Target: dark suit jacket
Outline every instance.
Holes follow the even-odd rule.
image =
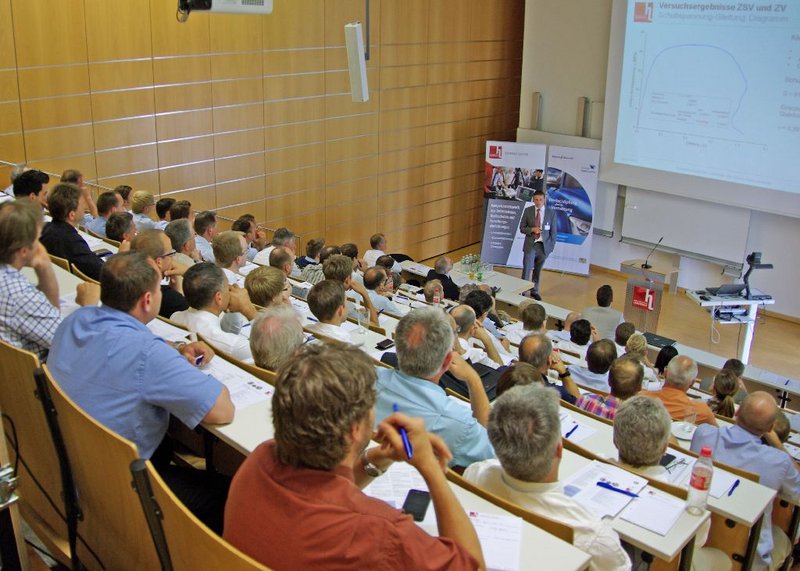
[[[549,255],[553,250],[555,246],[557,233],[556,224],[556,211],[552,208],[546,206],[542,222],[542,235],[543,247],[545,255]],[[533,248],[536,238],[530,234],[535,224],[536,214],[535,206],[529,206],[525,210],[521,219],[519,229],[521,233],[525,234],[525,240],[523,248],[524,253],[530,252]]]
[[[426,277],[426,281],[430,281],[435,279],[441,281],[443,285],[444,297],[454,301],[458,301],[460,293],[460,289],[449,276],[436,273],[435,269],[431,269]]]
[[[87,276],[98,281],[103,262],[91,249],[75,228],[67,222],[53,221],[45,225],[40,240],[45,247],[49,254],[66,259]]]

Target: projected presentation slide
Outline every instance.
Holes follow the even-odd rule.
[[[626,22],[615,155],[616,163],[800,193],[798,162],[800,155],[800,1],[770,2],[759,0],[745,2],[687,0],[672,2],[629,2]]]

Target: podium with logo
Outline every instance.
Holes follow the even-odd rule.
[[[664,288],[663,284],[647,280],[630,278],[627,283],[624,316],[625,320],[634,324],[637,331],[656,333],[659,319]]]

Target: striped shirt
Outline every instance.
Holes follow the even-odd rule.
[[[61,314],[58,308],[52,305],[45,295],[14,267],[7,265],[0,265],[0,339],[16,347],[35,353],[43,361],[49,350],[56,330],[61,321]]]
[[[613,420],[621,401],[616,397],[610,395],[605,397],[592,393],[588,393],[583,395],[576,401],[575,405],[580,408],[594,415]]]

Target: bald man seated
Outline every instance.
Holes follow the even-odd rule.
[[[711,448],[714,460],[758,474],[760,478],[759,483],[776,490],[783,497],[794,503],[800,502],[800,474],[789,455],[784,452],[773,429],[778,413],[777,404],[771,394],[758,390],[745,398],[737,412],[735,426],[720,428],[707,425],[698,426],[691,443],[691,450],[697,452],[706,446]],[[772,503],[766,509],[757,550],[757,556],[754,569],[778,569],[791,551],[791,542],[784,532],[772,523]],[[762,436],[772,445],[762,444]]]

